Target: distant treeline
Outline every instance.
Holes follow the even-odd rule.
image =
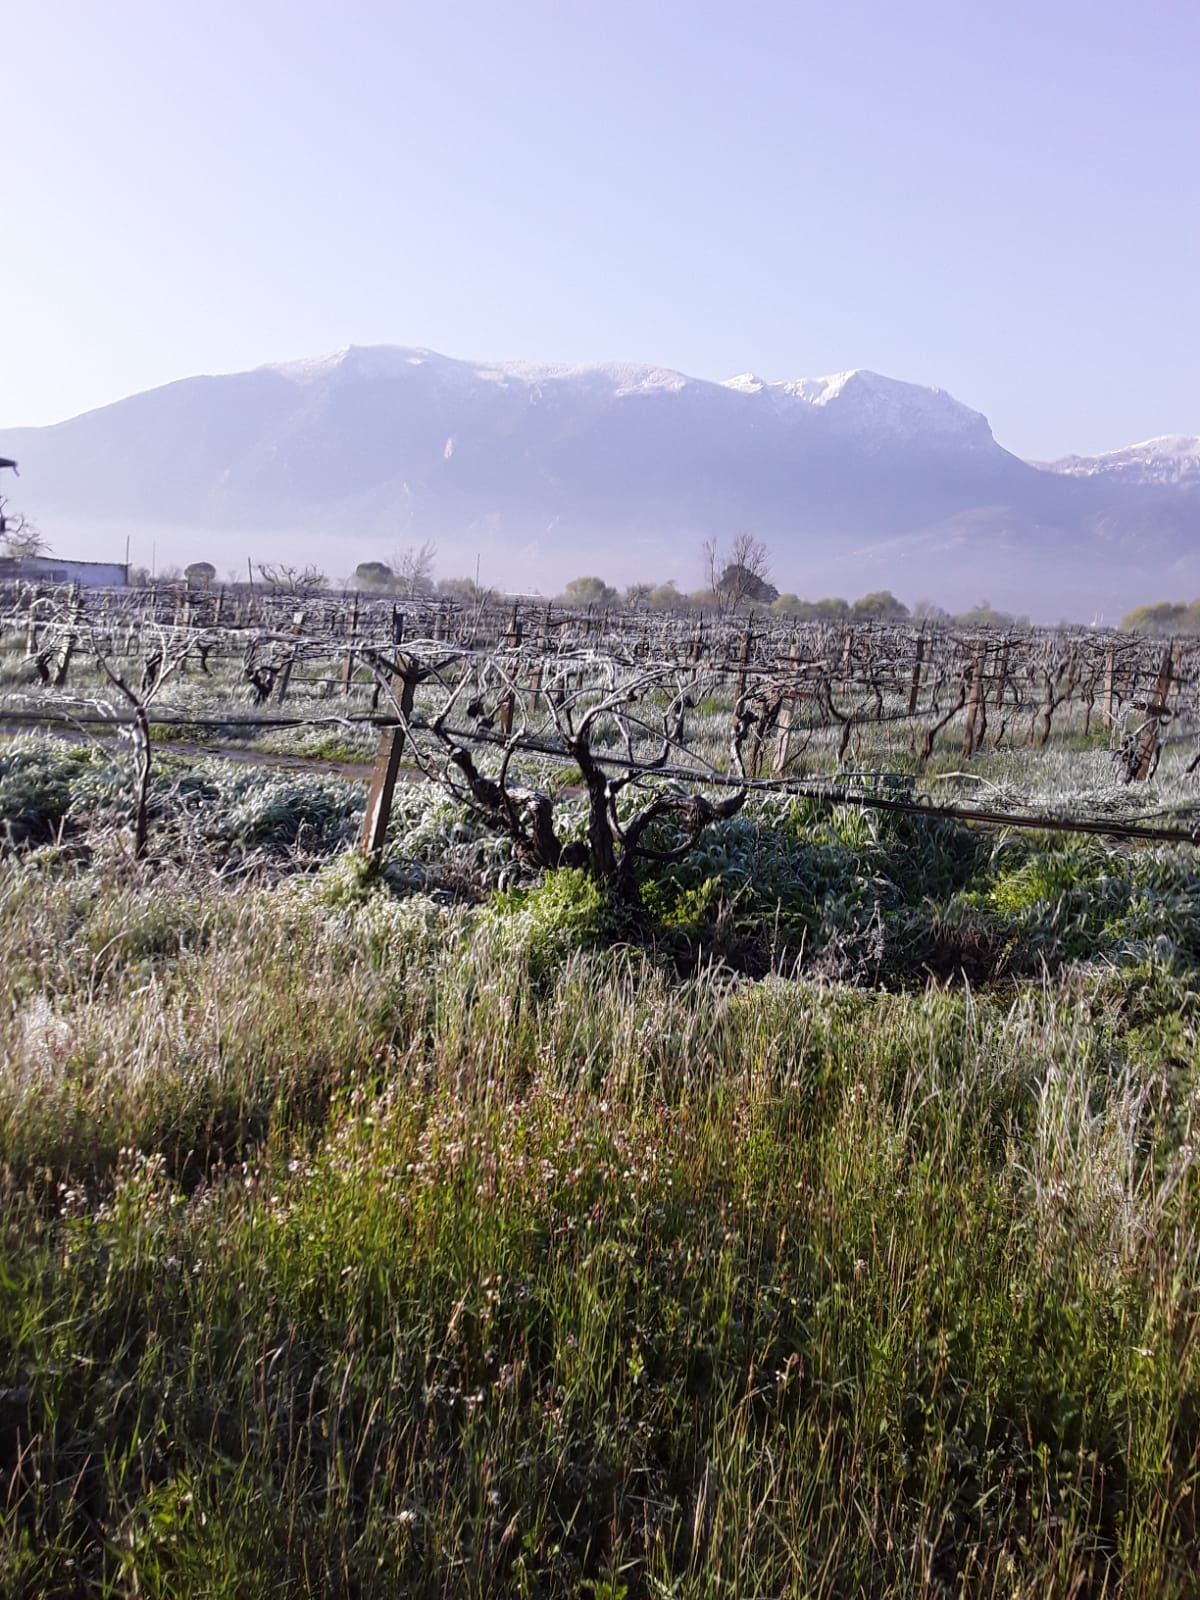
[[[690,592],[680,591],[672,581],[659,585],[633,584],[620,591],[596,576],[573,579],[558,598],[564,605],[579,606],[643,608],[653,611],[695,610],[746,611],[805,621],[833,620],[920,621],[979,627],[1028,627],[1030,618],[995,608],[985,599],[965,612],[953,613],[929,601],[918,601],[910,608],[888,590],[873,591],[852,601],[836,596],[810,600],[790,592],[781,594],[768,584],[770,599],[745,593],[732,605],[729,590],[704,588]]]
[[[1122,630],[1160,637],[1167,634],[1200,635],[1200,598],[1187,604],[1164,601],[1137,607],[1124,617],[1120,625]]]
[[[639,609],[655,612],[704,611],[767,615],[804,622],[848,620],[902,623],[907,621],[980,628],[1025,628],[1031,619],[993,606],[986,598],[965,611],[952,612],[926,599],[909,606],[888,590],[873,591],[850,601],[837,595],[807,600],[793,592],[781,593],[768,579],[768,554],[761,542],[742,536],[727,553],[738,559],[726,560],[709,548],[710,584],[692,591],[681,590],[674,581],[633,583],[620,590],[594,574],[571,579],[555,599],[570,608]],[[359,564],[352,577],[334,584],[318,567],[270,563],[252,564],[247,573],[251,584],[264,590],[303,596],[346,587],[399,598],[448,599],[470,606],[499,595],[471,578],[434,578],[435,545],[430,542],[395,552],[389,562],[369,561]],[[1188,607],[1166,603],[1139,608],[1123,620],[1122,627],[1128,631],[1200,633],[1200,603]],[[216,581],[216,568],[208,561],[194,561],[184,569],[166,568],[157,575],[158,583],[184,582],[193,587],[207,588]],[[144,586],[156,581],[144,568],[129,569],[133,586]],[[247,580],[232,570],[227,577],[235,587]]]

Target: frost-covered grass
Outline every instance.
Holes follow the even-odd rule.
[[[257,851],[327,854],[350,843],[364,808],[364,791],[331,776],[268,770],[217,760],[188,762],[166,757],[156,762],[150,795],[154,850],[160,855],[203,853],[223,865]],[[132,812],[129,754],[114,741],[70,744],[38,734],[0,743],[0,828],[11,845],[81,842],[115,849]]]
[[[0,816],[45,817],[57,844],[30,839],[0,860],[0,1591],[12,1595],[711,1596],[1187,1596],[1195,1592],[1200,1453],[1198,1058],[1199,887],[1193,851],[1002,836],[828,805],[761,803],[709,834],[684,866],[646,882],[646,922],[620,925],[581,873],[522,881],[505,848],[428,788],[400,788],[388,865],[377,873],[343,850],[361,788],[208,762],[165,772],[150,863],[122,858],[107,795],[124,793],[111,754],[27,740],[0,754]],[[231,879],[225,863],[273,859],[272,874]],[[424,889],[470,877],[479,904]]]

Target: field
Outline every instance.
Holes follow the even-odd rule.
[[[0,721],[51,721],[73,740],[16,732],[0,748],[0,1014],[0,1591],[11,1596],[873,1596],[1190,1596],[1200,1553],[1200,1185],[1196,1156],[1200,868],[1194,843],[1196,707],[1188,657],[1118,636],[925,637],[881,631],[846,643],[794,630],[744,648],[741,624],[694,653],[694,624],[566,627],[557,646],[499,619],[487,637],[411,625],[403,653],[381,618],[370,635],[295,633],[260,615],[234,637],[211,619],[139,614],[117,649],[113,623],[50,601],[36,648],[74,651],[65,683],[41,682],[15,609],[0,650]],[[358,850],[368,788],[314,760],[370,759],[381,732],[424,781],[397,784],[382,848]],[[161,740],[187,723],[315,767],[288,771],[168,752]],[[287,698],[256,705],[242,667],[250,643],[295,653]],[[590,768],[629,780],[613,799],[606,873]],[[560,861],[538,867],[535,816],[552,815]]]

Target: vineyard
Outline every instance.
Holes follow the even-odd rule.
[[[252,591],[0,591],[0,1594],[18,1596],[353,1595],[706,1600],[712,1595],[1107,1599],[1193,1595],[1200,1544],[1200,858],[1200,643],[1076,629],[975,630],[566,609],[535,600],[478,604]]]
[[[1141,817],[1133,789],[1124,803],[1111,791],[1153,779],[1165,754],[1173,779],[1189,777],[1198,762],[1200,644],[1064,629],[1013,633],[623,613],[579,613],[527,602],[473,607],[416,600],[404,607],[363,598],[155,591],[86,593],[72,590],[7,594],[0,615],[3,686],[0,714],[10,727],[133,727],[147,760],[151,719],[160,738],[187,736],[305,752],[318,730],[353,759],[378,758],[364,848],[381,848],[395,779],[404,761],[510,832],[528,798],[521,774],[531,758],[578,769],[581,781],[607,785],[613,801],[627,787],[665,795],[693,787],[835,794],[879,806],[936,803],[927,779],[943,779],[946,756],[958,758],[960,789],[989,757],[1017,758],[1034,795],[1047,793],[1032,756],[1045,754],[1047,774],[1064,750],[1108,752],[1095,807],[1043,808],[1031,820],[1042,825],[1148,829],[1143,837],[1189,838],[1188,824]],[[985,820],[1027,821],[1011,791],[979,779],[991,803],[952,808]],[[534,866],[551,865],[524,828],[521,836]],[[495,778],[476,767],[492,758]]]

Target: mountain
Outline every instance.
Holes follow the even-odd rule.
[[[1137,485],[1169,485],[1200,486],[1200,438],[1181,435],[1167,435],[1093,457],[1069,456],[1048,465],[1050,470],[1077,478],[1102,478]]]
[[[64,554],[99,555],[134,539],[134,559],[172,561],[314,560],[336,575],[414,541],[436,540],[443,575],[481,570],[485,581],[511,588],[554,590],[571,576],[594,571],[614,582],[673,577],[685,588],[700,584],[700,543],[748,529],[769,544],[776,584],[809,597],[889,587],[911,601],[923,595],[955,608],[981,599],[1041,617],[1118,615],[1136,600],[1200,593],[1200,441],[1171,437],[1103,456],[1037,465],[1020,460],[997,444],[985,417],[944,392],[860,371],[773,383],[747,373],[720,383],[641,365],[564,366],[465,362],[422,349],[352,346],[332,355],[225,376],[187,378],[46,428],[0,431],[0,451],[22,464],[21,504]]]

